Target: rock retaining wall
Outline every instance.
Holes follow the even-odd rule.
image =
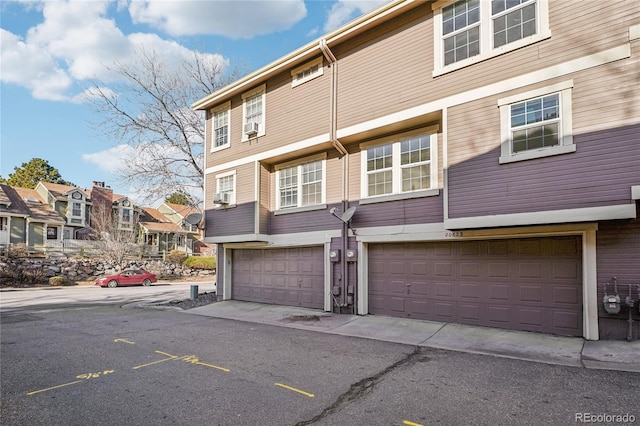
[[[135,268],[143,268],[157,275],[159,279],[186,278],[206,277],[215,275],[215,270],[201,270],[184,268],[183,266],[157,260],[147,260],[129,261],[122,267],[109,262],[92,259],[77,260],[67,259],[0,258],[0,277],[4,281],[12,279],[19,280],[21,276],[30,277],[42,277],[41,281],[46,282],[49,277],[62,276],[71,281],[90,281],[100,276],[114,274],[124,269]]]

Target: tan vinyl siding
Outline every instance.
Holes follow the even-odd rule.
[[[339,91],[338,100],[338,129],[427,102],[427,92],[424,87],[431,79],[433,56],[431,21],[431,11],[426,3],[410,14],[391,21],[336,50],[338,58]]]
[[[426,89],[433,99],[437,99],[484,86],[529,72],[541,69],[628,43],[629,26],[640,21],[640,2],[617,1],[599,2],[594,1],[578,2],[558,0],[550,2],[549,7],[551,38],[464,68],[434,78]]]
[[[345,160],[337,157],[337,155],[333,155],[328,158],[326,162],[326,175],[327,179],[326,184],[326,204],[331,205],[343,201],[343,164]]]
[[[249,163],[236,167],[236,203],[241,204],[253,202],[255,201],[255,184],[256,180],[254,163]]]

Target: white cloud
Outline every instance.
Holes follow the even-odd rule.
[[[116,61],[123,64],[136,64],[135,53],[142,48],[164,55],[163,62],[177,64],[182,60],[193,58],[193,51],[171,40],[163,39],[154,33],[137,33],[126,35],[118,28],[116,23],[109,15],[109,6],[114,5],[121,10],[125,5],[122,0],[116,4],[112,1],[64,1],[25,2],[25,8],[42,12],[43,22],[29,29],[24,38],[0,28],[0,59],[2,66],[1,81],[21,86],[30,90],[34,98],[48,100],[77,102],[84,99],[84,94],[76,92],[86,79],[95,79],[107,82],[113,81],[120,76],[108,69]],[[205,54],[206,60],[219,63],[221,70],[229,64],[220,54]],[[166,2],[172,4],[184,4],[184,2]]]
[[[133,158],[137,158],[137,152],[135,148],[129,145],[122,144],[99,152],[82,155],[82,159],[86,162],[93,164],[103,171],[115,175],[119,174],[124,166],[126,168],[127,160]]]
[[[129,11],[134,23],[146,24],[159,29],[175,36],[204,34],[211,35],[219,35],[237,39],[249,39],[257,35],[262,35],[289,29],[296,23],[306,16],[307,11],[303,0],[254,1],[236,1],[228,0],[204,2],[200,1],[167,1],[135,0],[130,2]]]
[[[324,32],[329,32],[337,28],[351,20],[380,6],[390,0],[338,0],[332,7],[328,14],[324,27]]]

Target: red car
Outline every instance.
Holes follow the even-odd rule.
[[[97,286],[114,288],[120,286],[139,285],[148,286],[152,283],[158,282],[157,281],[156,275],[149,272],[143,269],[131,269],[125,270],[117,274],[103,277],[96,279],[95,284]]]

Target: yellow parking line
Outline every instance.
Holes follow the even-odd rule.
[[[275,383],[275,385],[292,391],[299,393],[306,396],[310,398],[314,398],[314,394],[303,391],[286,385],[279,383]]]
[[[411,426],[423,426],[423,425],[418,423],[412,422],[408,420],[404,420],[403,423],[404,425]]]
[[[72,382],[56,386],[44,389],[28,392],[25,394],[29,395],[33,395],[38,393],[56,389],[59,388],[75,384],[80,382],[83,380],[79,380]]]

